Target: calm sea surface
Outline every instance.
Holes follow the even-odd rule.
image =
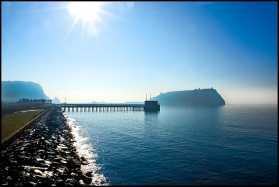
[[[114,112],[67,112],[68,116],[73,120],[80,138],[84,140],[79,146],[92,149],[97,166],[101,167],[101,172],[110,184],[114,185],[175,184],[258,184],[264,183],[269,184],[277,183],[277,119],[277,107],[266,105],[248,106],[229,105],[219,108],[181,108],[161,107],[161,111],[157,114],[149,114],[142,111]]]

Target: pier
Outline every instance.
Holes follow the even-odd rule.
[[[158,111],[160,110],[160,106],[158,102],[156,101],[145,101],[144,104],[94,104],[96,103],[88,104],[74,104],[66,103],[58,104],[59,107],[61,107],[62,111],[75,112],[103,112],[122,111],[140,111],[151,112]]]

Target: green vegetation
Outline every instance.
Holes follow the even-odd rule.
[[[33,110],[27,111],[29,110],[24,111],[20,111],[10,114],[2,115],[1,124],[1,143],[2,143],[7,140],[13,136],[23,128],[27,125],[28,122],[36,117],[39,113],[43,111],[42,109],[36,109],[38,110]]]

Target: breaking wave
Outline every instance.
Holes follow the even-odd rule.
[[[86,136],[86,134],[77,123],[75,119],[71,118],[65,113],[62,113],[65,117],[73,135],[75,141],[74,145],[80,158],[84,157],[88,163],[87,165],[81,165],[81,170],[83,174],[85,174],[89,172],[92,172],[92,180],[91,185],[103,186],[104,185],[109,185],[106,178],[105,177],[101,172],[101,168],[96,162],[97,154],[89,140],[88,136]]]

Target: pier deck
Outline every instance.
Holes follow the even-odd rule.
[[[77,111],[75,112],[82,111],[106,111],[159,111],[160,109],[160,105],[155,101],[149,101],[142,104],[124,104],[126,103],[120,104],[122,103],[116,104],[94,104],[96,103],[88,104],[80,104],[66,103],[58,104],[59,108],[60,106],[63,111],[73,111],[71,112]]]
[[[101,111],[139,111],[144,109],[144,104],[59,104],[63,111]]]

